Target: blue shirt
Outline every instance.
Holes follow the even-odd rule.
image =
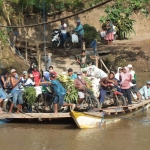
[[[77,75],[75,74],[73,74],[69,77],[73,80],[75,80],[77,77]]]
[[[83,35],[84,34],[84,30],[82,25],[81,24],[77,26],[74,31],[78,33],[76,34]]]
[[[54,91],[55,94],[58,95],[65,95],[66,94],[66,90],[65,89],[62,85],[58,80],[51,80],[52,87]]]
[[[96,48],[97,47],[97,43],[96,40],[93,40],[90,46],[93,48]]]

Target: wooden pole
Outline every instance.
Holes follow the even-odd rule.
[[[81,50],[85,50],[85,42],[83,40],[83,49]]]
[[[25,31],[25,56],[26,62],[28,60],[28,56],[27,45],[27,33]]]
[[[97,68],[98,66],[98,64],[99,60],[98,62],[99,58],[100,57],[95,56],[96,66]]]
[[[41,64],[39,63],[41,63],[40,58],[41,60],[41,54],[39,53],[41,53],[39,49],[39,44],[36,40],[36,44],[37,56],[38,64],[38,68],[40,71],[41,67],[40,68]]]
[[[100,61],[105,68],[108,73],[110,72],[108,68],[106,66],[101,58],[99,56]]]
[[[47,65],[47,69],[50,67],[51,63],[51,59],[52,53],[48,53],[48,60]]]

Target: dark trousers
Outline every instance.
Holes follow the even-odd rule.
[[[79,35],[79,39],[81,48],[82,51],[83,49],[83,45],[84,39],[84,35]]]
[[[121,89],[121,93],[122,92],[124,97],[128,99],[128,104],[132,104],[131,93],[130,89]]]
[[[101,87],[100,92],[100,103],[103,103],[104,102],[107,90]]]

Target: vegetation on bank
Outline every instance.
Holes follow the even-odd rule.
[[[149,13],[148,10],[149,6],[148,4],[150,1],[150,0],[125,0],[127,1],[121,0],[119,0],[117,1],[111,5],[108,5],[105,9],[106,16],[101,16],[100,21],[101,23],[105,23],[106,19],[110,19],[116,26],[118,30],[119,39],[123,39],[127,37],[127,36],[130,37],[130,33],[134,32],[135,34],[135,31],[133,27],[133,25],[135,21],[131,19],[131,15],[134,13],[138,13],[140,12],[144,14],[147,17]],[[105,25],[106,24],[102,25],[105,26]]]
[[[49,14],[55,15],[57,11],[61,12],[62,11],[70,11],[74,13],[80,11],[98,4],[105,1],[106,0],[53,0],[0,0],[0,20],[2,25],[4,21],[4,19],[8,26],[15,25],[24,25],[24,15],[32,14],[36,14],[41,15],[42,19],[44,14],[46,16]],[[129,36],[131,32],[135,32],[133,27],[133,23],[136,21],[131,19],[131,15],[134,13],[142,12],[146,16],[148,16],[148,8],[150,1],[150,0],[125,0],[127,1],[121,0],[113,0],[106,4],[105,10],[106,16],[102,16],[100,19],[100,22],[104,23],[106,19],[110,18],[112,22],[117,26],[120,39],[124,38],[128,35]],[[0,31],[0,41],[5,44],[7,43],[7,39],[11,36],[10,31],[12,31],[12,29],[8,29],[1,28]],[[85,24],[85,29],[90,28],[91,32],[86,32],[87,35],[91,34],[92,35],[92,40],[97,37],[94,27],[89,27]],[[91,39],[87,40],[91,36],[85,36],[86,41],[89,43],[91,42]],[[95,17],[97,16],[92,16]]]

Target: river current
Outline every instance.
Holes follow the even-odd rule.
[[[150,109],[146,112],[137,114],[131,118],[124,119],[119,122],[109,125],[93,129],[78,129],[74,122],[72,120],[64,124],[61,120],[61,124],[48,122],[49,123],[31,123],[33,122],[19,123],[17,122],[1,124],[0,127],[0,150],[150,150]]]

